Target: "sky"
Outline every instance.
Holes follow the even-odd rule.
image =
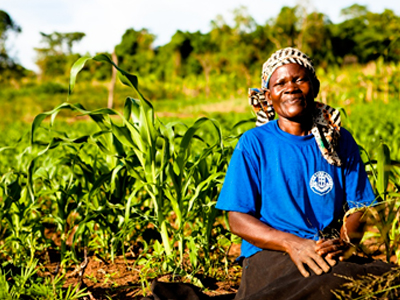
[[[40,32],[51,33],[55,31],[62,32],[71,32],[78,31],[83,32],[87,35],[73,48],[74,52],[92,55],[102,52],[111,52],[115,45],[119,44],[125,31],[130,28],[139,29],[146,28],[153,34],[157,36],[155,46],[166,44],[177,30],[194,32],[199,30],[204,33],[211,29],[210,22],[215,19],[217,15],[222,15],[228,23],[232,20],[232,11],[244,5],[258,24],[264,24],[269,19],[275,17],[283,6],[293,6],[300,3],[307,4],[310,10],[315,10],[328,15],[331,21],[336,23],[341,21],[340,13],[342,9],[355,3],[366,6],[371,11],[380,13],[386,8],[393,10],[396,14],[400,16],[400,1],[388,0],[366,0],[362,1],[340,0],[331,1],[321,0],[204,0],[197,1],[189,0],[0,0],[0,10],[5,10],[23,31],[17,35],[13,34],[9,38],[7,46],[11,55],[23,66],[34,71],[38,71],[35,61],[36,56],[35,47],[42,47]]]

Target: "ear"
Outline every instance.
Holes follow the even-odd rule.
[[[269,89],[265,89],[264,91],[265,99],[267,100],[268,104],[272,106],[272,102],[270,90]]]
[[[313,83],[313,87],[314,97],[315,99],[318,95],[320,90],[320,81],[316,78],[314,78],[312,82]]]

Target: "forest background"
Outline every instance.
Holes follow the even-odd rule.
[[[140,76],[141,89],[148,98],[154,100],[174,99],[177,104],[196,98],[198,103],[204,99],[222,100],[246,98],[247,88],[260,86],[260,71],[262,64],[273,50],[288,46],[295,46],[313,57],[319,73],[329,78],[333,74],[340,79],[338,69],[356,69],[369,63],[379,62],[386,65],[398,62],[400,57],[400,45],[399,36],[400,26],[399,17],[391,10],[386,9],[381,14],[368,11],[367,7],[356,4],[342,10],[344,21],[334,25],[325,14],[317,12],[307,13],[306,8],[299,6],[282,8],[279,14],[262,25],[255,22],[244,7],[240,7],[233,11],[232,21],[227,22],[219,15],[211,23],[212,29],[207,33],[177,31],[172,37],[169,43],[158,47],[153,46],[156,36],[146,29],[127,29],[119,44],[115,46],[114,59],[120,67],[127,71]],[[2,112],[8,112],[0,119],[3,127],[18,120],[27,120],[43,110],[47,110],[64,101],[71,66],[81,55],[73,51],[74,46],[86,37],[84,32],[42,32],[42,47],[35,49],[37,53],[36,63],[41,71],[37,74],[18,65],[8,53],[6,44],[9,34],[22,30],[4,10],[0,16],[1,20],[0,37],[0,92]],[[109,91],[114,88],[110,83],[112,75],[111,67],[103,64],[93,64],[86,67],[86,72],[82,73],[80,80],[84,80],[88,84],[81,90],[88,94],[79,98],[90,106],[101,107],[108,104],[104,102],[110,92],[115,94],[114,105],[122,105],[118,85],[115,91]],[[397,82],[380,82],[380,87],[373,87],[375,78],[368,78],[358,81],[357,86],[363,86],[366,90],[361,100],[359,95],[340,95],[348,100],[359,102],[371,101],[376,91],[391,89],[390,95],[396,98],[399,92]],[[335,98],[329,91],[325,90],[325,94],[321,96],[325,102]],[[387,92],[381,100],[387,99]]]
[[[353,134],[358,143],[374,189],[385,204],[384,209],[373,216],[379,222],[366,236],[375,243],[366,245],[369,255],[384,257],[388,261],[398,263],[400,256],[399,198],[400,124],[398,113],[400,106],[400,17],[388,8],[381,13],[370,12],[366,6],[355,4],[342,10],[343,22],[333,24],[325,14],[316,11],[310,12],[303,6],[283,7],[278,15],[263,24],[257,24],[245,7],[238,7],[227,22],[219,15],[212,21],[210,32],[185,32],[178,30],[165,45],[154,47],[155,35],[145,28],[128,28],[113,52],[107,54],[120,68],[139,77],[139,85],[130,76],[133,91],[116,80],[116,74],[105,58],[87,61],[78,77],[73,94],[68,94],[71,67],[82,55],[74,51],[74,46],[86,37],[84,32],[42,32],[42,47],[36,48],[38,73],[25,69],[14,60],[7,47],[8,36],[23,30],[6,11],[0,11],[0,173],[0,218],[0,287],[10,293],[35,293],[23,289],[28,279],[54,295],[55,288],[66,289],[65,278],[42,283],[44,273],[64,268],[64,272],[91,256],[107,262],[123,255],[124,266],[131,252],[135,260],[129,274],[139,264],[143,276],[135,279],[145,291],[149,287],[147,279],[173,272],[204,288],[206,284],[193,277],[195,273],[231,280],[232,247],[241,242],[228,232],[222,214],[213,208],[233,149],[240,132],[254,126],[254,117],[247,99],[247,88],[261,85],[261,66],[274,50],[293,45],[313,57],[321,84],[318,100],[344,110],[342,114],[344,124]],[[107,287],[111,296],[118,284],[111,271],[100,278],[85,272],[81,267],[79,280]],[[151,100],[161,124],[151,118],[152,108],[143,98],[140,103],[127,96],[141,99],[142,95]],[[38,264],[45,270],[39,277],[32,275]],[[123,125],[115,121],[117,112],[123,112]],[[68,285],[79,287],[78,283],[69,281]],[[46,116],[51,116],[51,122],[45,121]],[[229,292],[233,285],[227,282]]]

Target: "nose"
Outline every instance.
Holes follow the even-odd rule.
[[[299,87],[297,83],[294,81],[289,81],[286,83],[285,92],[286,93],[291,93],[299,91]]]

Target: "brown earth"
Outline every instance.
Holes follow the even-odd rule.
[[[74,287],[79,284],[80,289],[85,288],[89,294],[88,299],[93,300],[120,299],[140,299],[147,295],[151,294],[150,289],[145,287],[150,285],[155,278],[146,278],[142,272],[140,267],[135,265],[136,258],[129,257],[129,255],[116,257],[113,262],[104,260],[98,256],[88,256],[88,262],[81,275],[80,274],[81,268],[77,265],[66,270],[66,280],[64,286],[66,289],[70,286]],[[224,280],[220,281],[209,277],[199,279],[204,287],[203,292],[211,296],[232,293],[236,292],[240,281],[241,269],[234,261],[240,251],[240,245],[234,244],[229,253],[229,259],[231,263],[229,270],[229,274]],[[59,270],[59,262],[51,262],[44,266],[45,272],[41,272],[40,276],[54,276]],[[191,281],[185,279],[173,278],[171,274],[165,274],[157,277],[157,280],[166,282],[179,281],[188,283]],[[58,256],[56,252],[52,256]],[[221,273],[225,272],[221,269]]]
[[[141,272],[141,268],[135,265],[135,258],[118,256],[113,262],[108,262],[103,260],[97,256],[89,256],[88,263],[84,271],[83,276],[79,276],[78,265],[76,269],[68,269],[66,275],[65,288],[78,285],[82,288],[86,288],[89,293],[88,299],[92,300],[121,299],[128,299],[137,300],[151,294],[150,289],[141,286],[150,286],[154,278],[145,278]],[[229,253],[231,264],[229,270],[229,274],[224,280],[218,281],[213,278],[203,278],[200,280],[204,287],[203,292],[211,296],[215,296],[225,294],[236,293],[238,287],[240,282],[241,270],[239,266],[234,264],[234,259],[239,253],[239,249],[240,245],[235,245]],[[171,282],[175,282],[179,281],[189,283],[188,280],[173,278],[169,273],[161,276],[157,277],[157,281]],[[47,274],[42,274],[48,276],[56,271],[57,263],[46,264]]]
[[[70,286],[74,287],[78,285],[89,293],[88,299],[92,300],[119,299],[141,299],[145,296],[151,294],[149,287],[154,279],[166,282],[183,282],[190,283],[189,279],[181,278],[173,278],[171,274],[162,274],[156,278],[147,276],[141,269],[141,267],[135,264],[139,251],[139,244],[135,247],[137,253],[127,253],[125,257],[121,256],[116,257],[113,262],[104,260],[100,256],[94,255],[88,256],[88,262],[86,267],[82,268],[78,265],[67,268],[64,287],[67,288]],[[235,262],[235,258],[239,256],[240,252],[240,244],[233,244],[230,249],[228,255],[229,264],[228,274],[223,270],[218,270],[220,280],[208,277],[206,278],[197,277],[198,281],[203,285],[203,292],[211,296],[233,293],[236,292],[240,282],[241,272],[241,267]],[[49,249],[41,255],[41,260],[46,262],[44,268],[40,275],[43,276],[52,276],[59,272],[59,253]],[[385,261],[384,250],[383,244],[377,242],[372,238],[364,243],[363,251],[368,250],[365,254],[374,258]],[[47,237],[53,240],[55,244],[59,244],[59,236],[52,230],[46,230]],[[394,254],[390,261],[398,264]],[[370,231],[375,228],[369,228]]]

